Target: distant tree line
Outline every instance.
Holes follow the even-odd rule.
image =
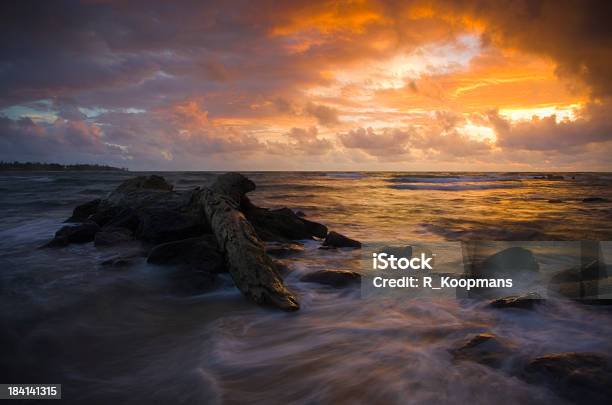
[[[80,164],[64,165],[56,163],[28,162],[2,162],[0,164],[0,171],[128,171],[128,168],[119,168],[106,165],[90,164]]]

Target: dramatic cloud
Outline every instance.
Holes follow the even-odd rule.
[[[547,0],[427,0],[291,1],[161,1],[73,0],[41,1],[25,0],[0,3],[0,159],[79,161],[117,164],[137,169],[424,169],[501,170],[528,169],[609,170],[611,152],[612,72],[612,6],[609,1]]]

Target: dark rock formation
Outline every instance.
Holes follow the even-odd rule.
[[[539,273],[539,265],[532,252],[521,247],[511,247],[495,254],[484,260],[481,264],[476,266],[476,274],[480,276],[489,277],[510,277],[522,273]]]
[[[79,225],[60,229],[48,246],[64,246],[70,243],[82,243],[94,241],[96,246],[112,246],[132,240],[143,241],[147,247],[152,243],[159,244],[150,253],[148,261],[152,263],[177,265],[173,276],[180,280],[179,284],[192,282],[203,288],[213,286],[216,272],[227,270],[241,292],[256,303],[272,305],[287,310],[299,309],[298,301],[285,286],[280,275],[281,266],[274,262],[268,255],[286,256],[301,250],[302,246],[293,242],[301,239],[326,238],[328,229],[323,225],[306,219],[287,208],[275,209],[260,208],[251,203],[245,194],[255,189],[255,183],[238,173],[229,173],[218,177],[211,187],[178,192],[160,175],[141,176],[124,181],[104,199],[91,201],[76,208],[70,220],[88,221]],[[328,241],[330,246],[361,246],[358,242],[334,233]],[[118,258],[103,262],[103,266],[120,267],[130,264],[132,259]],[[281,243],[266,247],[261,239]],[[331,283],[341,285],[344,281],[337,281]]]
[[[327,235],[327,227],[321,224],[307,220],[297,215],[290,208],[273,209],[261,208],[254,205],[244,195],[241,199],[241,209],[244,213],[246,217],[255,229],[260,238],[266,241],[280,241],[310,239],[314,237],[323,238]]]
[[[65,226],[56,232],[54,238],[43,247],[62,247],[71,244],[85,243],[93,241],[96,233],[100,231],[100,227],[93,222],[88,222],[77,225],[71,226]]]
[[[161,243],[189,238],[203,234],[206,230],[206,226],[202,218],[194,213],[183,212],[161,208],[153,208],[140,211],[138,216],[140,221],[136,234],[139,239],[156,243]]]
[[[609,359],[601,355],[593,353],[584,353],[566,352],[545,355],[530,361],[525,368],[523,377],[527,382],[543,384],[562,396],[577,403],[600,404],[609,404],[612,397],[612,367]]]
[[[94,240],[94,245],[99,247],[106,246],[112,246],[116,245],[133,240],[133,233],[129,229],[116,227],[105,227],[100,231],[96,233]]]
[[[596,259],[592,261],[585,266],[578,266],[567,269],[556,274],[551,277],[551,281],[554,283],[575,282],[579,282],[585,280],[597,280],[607,276],[605,269],[606,269],[605,265]]]
[[[322,270],[311,273],[309,273],[301,277],[301,281],[305,282],[322,284],[334,287],[344,287],[353,284],[359,283],[361,279],[361,275],[355,272],[350,271],[332,270]]]
[[[64,222],[83,222],[87,220],[92,215],[96,212],[100,204],[101,199],[95,199],[88,202],[77,206],[74,209],[71,217]]]
[[[147,262],[160,265],[176,265],[196,270],[209,272],[214,274],[226,271],[223,255],[218,250],[216,241],[213,235],[204,235],[204,236],[175,241],[162,244],[155,246],[148,255]]]
[[[135,233],[141,223],[137,213],[134,209],[127,207],[113,207],[105,211],[99,211],[91,217],[93,221],[104,227],[125,228]]]
[[[323,243],[323,246],[334,247],[344,247],[357,248],[361,248],[361,243],[353,239],[347,237],[334,231],[330,231],[327,235]]]
[[[540,295],[536,293],[529,293],[524,295],[514,296],[510,296],[497,299],[492,301],[489,305],[495,308],[508,308],[529,309],[533,309],[537,305],[544,301]]]
[[[155,190],[168,191],[172,191],[173,186],[166,181],[162,176],[156,175],[152,175],[148,176],[140,176],[126,180],[115,191],[122,192],[126,192],[138,189]]]
[[[290,256],[303,252],[304,248],[303,244],[292,242],[283,243],[277,242],[268,242],[265,246],[266,253],[273,256],[278,258]]]
[[[286,310],[299,310],[299,305],[296,298],[285,286],[272,260],[265,252],[265,246],[258,236],[255,230],[239,209],[240,203],[244,196],[240,195],[242,191],[247,191],[251,189],[249,182],[243,176],[236,174],[226,174],[219,177],[215,183],[208,189],[204,189],[201,198],[201,203],[218,245],[225,257],[228,270],[239,290],[246,296],[258,304],[268,304]],[[230,195],[226,194],[226,190],[230,190]]]
[[[499,368],[507,361],[513,350],[511,344],[505,340],[500,338],[494,334],[490,333],[480,333],[468,339],[457,347],[450,351],[455,361],[471,361],[495,368]]]

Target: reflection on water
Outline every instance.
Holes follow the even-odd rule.
[[[489,331],[512,340],[516,347],[510,363],[535,355],[556,351],[592,351],[612,353],[610,312],[603,307],[588,307],[556,300],[533,311],[494,311],[479,301],[377,297],[361,299],[359,288],[339,291],[298,280],[303,273],[326,269],[360,270],[360,253],[352,251],[321,251],[315,242],[306,243],[306,250],[283,261],[292,269],[285,281],[298,294],[303,309],[291,314],[255,307],[244,300],[225,278],[225,286],[210,294],[192,295],[176,289],[168,281],[167,270],[149,265],[133,245],[123,248],[134,257],[130,267],[111,269],[100,264],[118,253],[85,245],[56,250],[34,249],[52,236],[74,205],[100,196],[134,173],[16,173],[0,175],[0,241],[1,367],[4,381],[62,383],[64,397],[76,402],[108,404],[133,402],[135,397],[147,402],[198,403],[290,402],[401,403],[449,402],[454,403],[563,403],[549,391],[477,364],[452,362],[447,350],[470,334]],[[610,240],[611,202],[583,203],[582,198],[598,196],[612,201],[611,176],[599,174],[573,174],[562,180],[535,179],[536,174],[430,173],[255,173],[248,175],[259,185],[252,198],[259,205],[296,208],[333,229],[365,242],[385,240]],[[544,270],[571,265],[576,256],[542,248],[535,254]],[[166,173],[179,190],[209,183],[215,175],[204,173]]]

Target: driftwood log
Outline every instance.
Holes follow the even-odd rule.
[[[224,254],[228,270],[238,289],[247,297],[257,303],[271,305],[286,310],[293,311],[300,308],[297,299],[285,286],[272,259],[265,252],[264,244],[258,236],[254,228],[239,209],[241,201],[246,193],[255,189],[255,185],[252,181],[237,173],[229,173],[218,177],[212,186],[203,190],[201,196],[201,202],[203,209],[219,247]]]

